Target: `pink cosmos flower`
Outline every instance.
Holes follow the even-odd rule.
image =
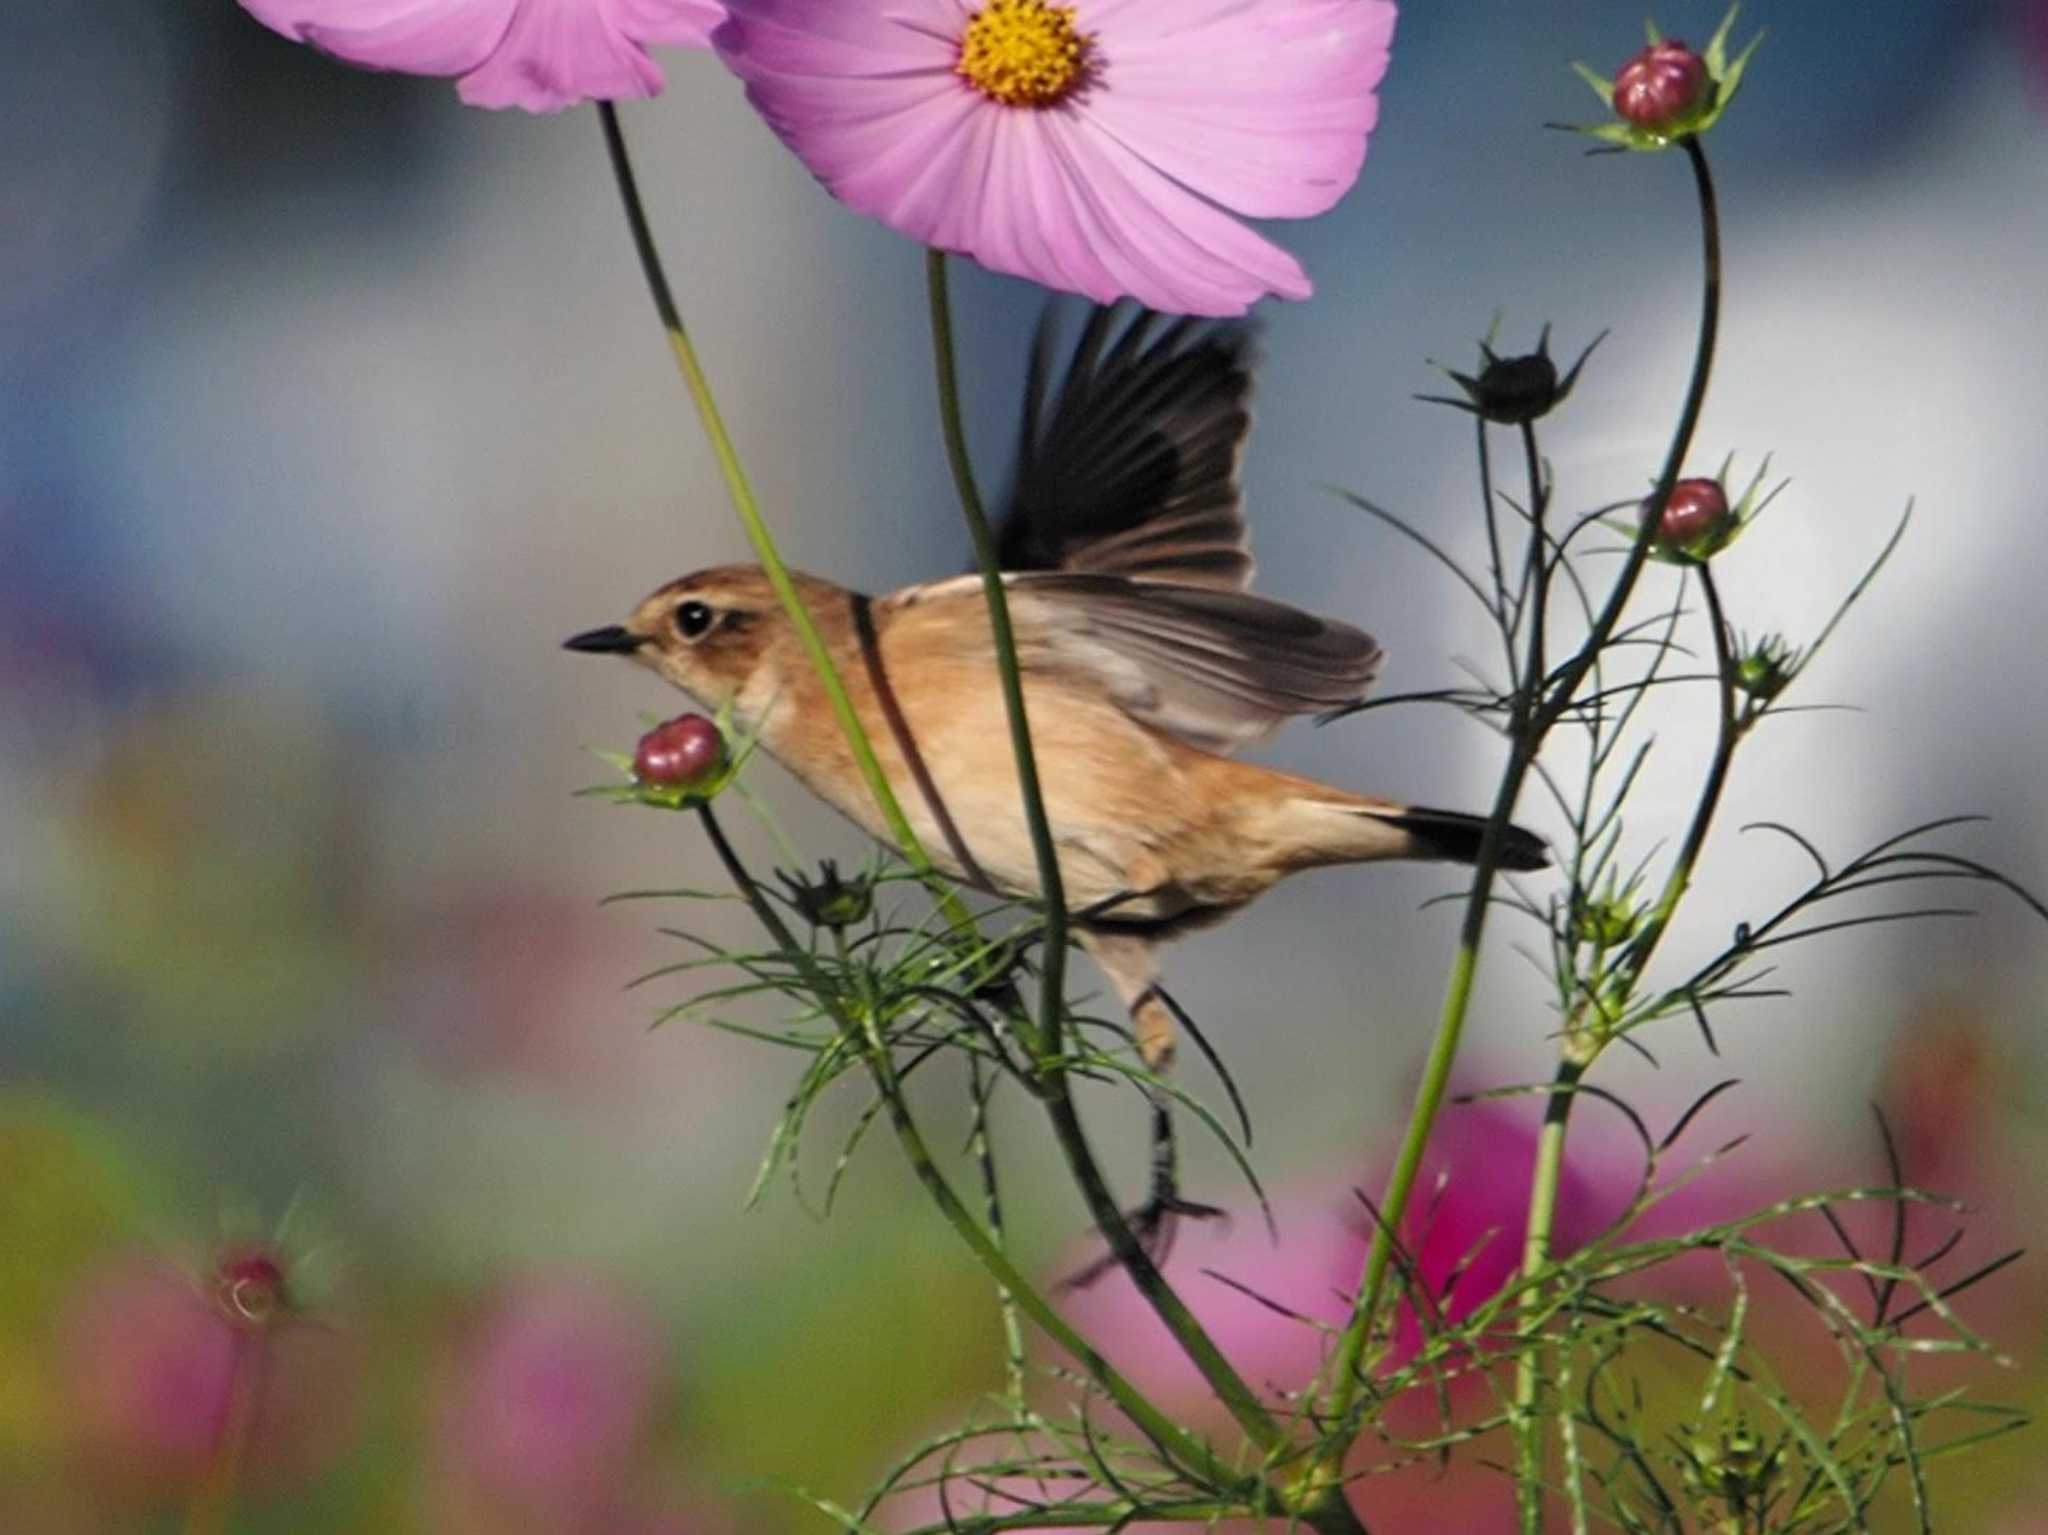
[[[1232,216],[1301,217],[1327,211],[1354,182],[1363,160],[1395,21],[1393,0],[967,0],[729,0],[730,17],[712,41],[772,128],[838,198],[924,244],[973,256],[985,266],[1106,301],[1129,294],[1155,310],[1206,315],[1238,315],[1263,294],[1303,299],[1312,289],[1299,263]]]
[[[345,1329],[277,1313],[276,1261],[247,1250],[227,1254],[210,1284],[203,1287],[150,1255],[119,1257],[89,1274],[68,1306],[58,1336],[58,1358],[69,1401],[69,1438],[88,1463],[130,1496],[180,1498],[214,1461],[237,1387],[256,1391],[242,1469],[246,1482],[272,1490],[304,1481],[342,1457],[357,1433],[360,1362],[355,1337]]]
[[[656,1321],[591,1277],[525,1281],[496,1297],[459,1350],[440,1392],[437,1417],[450,1506],[436,1513],[435,1528],[501,1529],[506,1509],[523,1509],[536,1528],[591,1529],[609,1517],[659,1406],[666,1342]]]
[[[663,89],[663,73],[646,50],[653,45],[704,47],[724,12],[716,0],[241,0],[245,8],[267,27],[354,64],[421,75],[459,76],[458,95],[469,105],[550,113],[582,101],[649,97]]]
[[[1275,1247],[1258,1218],[1184,1224],[1165,1270],[1217,1344],[1255,1388],[1298,1390],[1311,1379],[1326,1357],[1329,1335],[1262,1304],[1260,1297],[1336,1330],[1342,1328],[1371,1244],[1372,1222],[1353,1191],[1363,1187],[1376,1199],[1385,1185],[1390,1158],[1373,1158],[1360,1175],[1280,1193],[1274,1204],[1281,1242]],[[1460,1321],[1507,1284],[1519,1266],[1540,1105],[1527,1099],[1457,1105],[1441,1117],[1400,1234],[1418,1281],[1447,1319]],[[1207,1395],[1205,1383],[1125,1275],[1118,1270],[1071,1298],[1070,1316],[1137,1384],[1180,1408]],[[1570,1251],[1600,1229],[1591,1207],[1597,1185],[1573,1156],[1564,1173],[1555,1239],[1558,1252]],[[1423,1343],[1423,1323],[1406,1300],[1399,1315],[1396,1359],[1411,1358]]]

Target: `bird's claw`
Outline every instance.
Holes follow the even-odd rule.
[[[1222,1208],[1182,1198],[1172,1189],[1157,1191],[1143,1205],[1124,1214],[1123,1222],[1141,1250],[1155,1268],[1162,1267],[1169,1257],[1180,1219],[1208,1220],[1226,1218],[1228,1212]],[[1115,1247],[1063,1279],[1060,1286],[1065,1289],[1088,1288],[1121,1263]]]

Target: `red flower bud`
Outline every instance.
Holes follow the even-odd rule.
[[[1628,60],[1617,73],[1613,82],[1612,105],[1617,115],[1634,126],[1654,133],[1670,133],[1681,130],[1709,102],[1712,86],[1705,59],[1681,41],[1670,39],[1649,45]]]
[[[279,1254],[261,1246],[238,1246],[227,1249],[215,1263],[216,1293],[222,1308],[231,1321],[256,1326],[264,1326],[287,1301],[286,1274]]]
[[[634,777],[640,784],[678,789],[694,789],[708,784],[725,764],[725,746],[717,726],[702,715],[691,713],[666,721],[640,738],[633,760]]]
[[[1685,549],[1721,531],[1729,520],[1730,510],[1725,490],[1717,479],[1701,477],[1679,480],[1674,486],[1662,512],[1657,531],[1658,540],[1667,547]],[[1654,496],[1643,503],[1646,517],[1654,502]]]

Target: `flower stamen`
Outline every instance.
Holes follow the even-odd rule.
[[[1083,78],[1091,38],[1075,28],[1075,7],[1046,4],[1043,0],[989,0],[970,20],[961,41],[956,72],[989,98],[1009,106],[1047,107],[1055,104],[1071,93]]]

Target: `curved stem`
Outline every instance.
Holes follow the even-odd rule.
[[[1053,1129],[1097,1227],[1134,1284],[1253,1442],[1268,1452],[1280,1447],[1284,1439],[1273,1419],[1168,1282],[1129,1227],[1102,1176],[1066,1085],[1062,1041],[1067,916],[1055,845],[1043,800],[996,544],[974,478],[963,425],[952,329],[946,255],[935,249],[927,252],[927,281],[937,389],[949,463],[980,568],[1016,765],[1045,905],[1046,924],[1037,1045],[1039,1077]]]
[[[228,1395],[217,1432],[212,1458],[196,1489],[182,1525],[183,1535],[224,1535],[228,1528],[257,1403],[263,1388],[262,1378],[267,1356],[267,1333],[261,1328],[251,1329],[237,1326],[233,1335]]]
[[[980,1056],[969,1055],[970,1093],[973,1109],[969,1147],[981,1179],[986,1227],[996,1247],[1008,1249],[999,1175],[989,1135],[989,1109],[996,1079],[989,1079]],[[1005,1287],[997,1285],[998,1307],[1004,1336],[1006,1400],[1013,1414],[1021,1417],[1027,1409],[1026,1359],[1020,1318],[1015,1299]]]
[[[1539,1275],[1549,1262],[1569,1117],[1586,1065],[1567,1056],[1559,1061],[1537,1143],[1520,1271],[1525,1282]],[[1543,1503],[1543,1436],[1536,1410],[1542,1376],[1537,1347],[1532,1337],[1545,1303],[1542,1289],[1531,1282],[1521,1292],[1519,1307],[1524,1336],[1517,1362],[1511,1417],[1517,1453],[1516,1490],[1521,1529],[1529,1535],[1540,1533]]]
[[[1626,977],[1631,984],[1641,975],[1666,931],[1689,885],[1717,809],[1744,726],[1737,695],[1737,659],[1733,652],[1733,640],[1711,568],[1702,564],[1698,572],[1708,611],[1717,665],[1719,713],[1715,751],[1688,832],[1658,898],[1626,957]]]
[[[945,252],[928,249],[926,271],[937,390],[947,456],[981,576],[1024,809],[1037,868],[1046,922],[1041,973],[1038,1048],[1042,1065],[1060,1055],[1063,1022],[1067,913],[1057,851],[1047,817],[1021,682],[1014,635],[995,540],[975,482],[963,426],[956,369]]]
[[[1407,1129],[1386,1192],[1350,1319],[1338,1343],[1325,1413],[1331,1427],[1313,1476],[1324,1483],[1334,1479],[1359,1426],[1348,1421],[1363,1383],[1361,1365],[1382,1302],[1396,1234],[1411,1198],[1424,1151],[1444,1097],[1469,1006],[1502,837],[1521,788],[1549,730],[1566,711],[1613,634],[1648,555],[1657,522],[1689,452],[1708,385],[1717,338],[1722,277],[1718,205],[1707,161],[1696,137],[1680,140],[1692,170],[1701,214],[1703,257],[1701,317],[1692,371],[1677,425],[1641,528],[1614,587],[1579,650],[1563,668],[1547,696],[1533,706],[1516,735],[1479,851],[1442,1010]],[[1530,672],[1527,687],[1542,687],[1542,673]],[[1541,525],[1532,527],[1531,539],[1542,539]]]
[[[839,673],[799,593],[768,528],[693,345],[684,326],[656,248],[613,102],[596,103],[611,165],[634,244],[651,297],[724,478],[732,503],[764,572],[782,604],[825,691],[859,769],[906,861],[922,874],[933,868],[878,762]]]
[[[1006,1295],[1068,1353],[1170,1461],[1200,1476],[1210,1486],[1235,1492],[1256,1492],[1258,1484],[1225,1466],[1211,1449],[1144,1396],[1050,1305],[961,1201],[934,1160],[905,1103],[887,1046],[869,1017],[856,1021],[839,1002],[837,989],[769,901],[731,845],[709,803],[697,807],[701,823],[729,877],[758,920],[799,971],[805,983],[847,1040],[859,1045],[901,1145],[915,1173],[945,1217]]]
[[[1598,657],[1646,560],[1663,507],[1679,475],[1705,397],[1717,335],[1721,278],[1718,206],[1704,153],[1695,137],[1681,141],[1695,176],[1702,217],[1704,295],[1694,369],[1677,431],[1624,570],[1586,645],[1552,694],[1554,719],[1570,701],[1565,686],[1574,687]],[[1542,1310],[1543,1293],[1535,1281],[1549,1263],[1567,1133],[1580,1082],[1610,1038],[1602,1020],[1587,1030],[1581,1009],[1567,1022],[1561,1059],[1547,1101],[1532,1174],[1520,1275],[1525,1285],[1520,1302],[1525,1326]],[[1719,722],[1715,752],[1684,845],[1648,918],[1623,960],[1618,985],[1624,995],[1632,990],[1671,920],[1686,889],[1718,804],[1741,730],[1730,636],[1710,568],[1700,567],[1717,662]],[[1540,1360],[1534,1343],[1526,1337],[1517,1364],[1513,1411],[1517,1456],[1517,1498],[1523,1535],[1539,1535],[1542,1521],[1543,1435],[1535,1410],[1540,1389]]]
[[[1692,372],[1676,429],[1635,540],[1608,599],[1580,649],[1562,673],[1536,718],[1536,729],[1544,732],[1569,708],[1579,684],[1597,660],[1615,628],[1647,560],[1662,511],[1683,469],[1707,391],[1717,342],[1722,284],[1722,263],[1718,202],[1708,163],[1697,137],[1688,135],[1679,141],[1693,174],[1701,219],[1703,273],[1701,312]]]

